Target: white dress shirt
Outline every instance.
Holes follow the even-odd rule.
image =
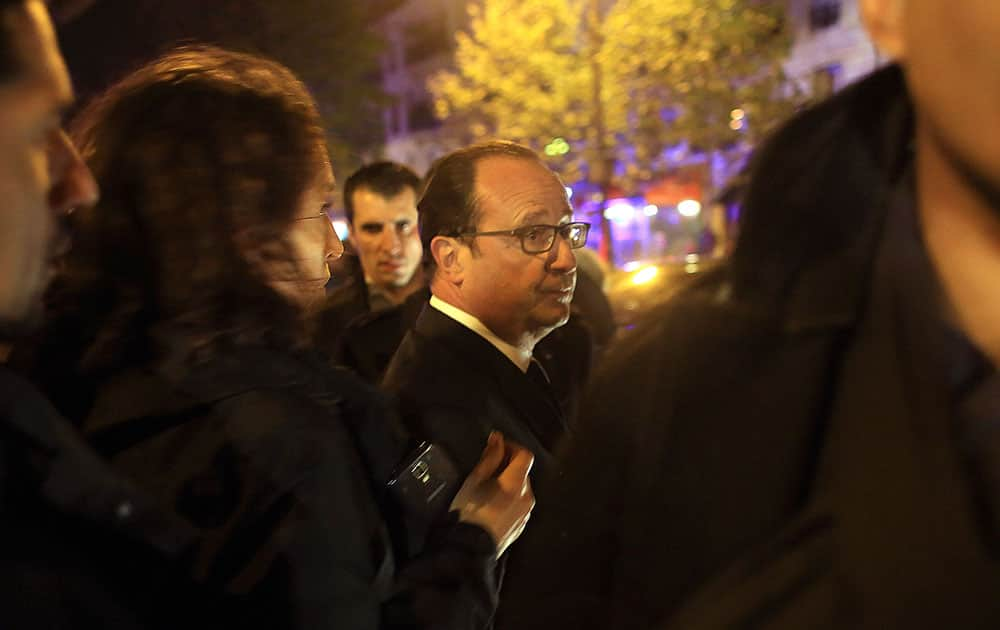
[[[476,317],[451,304],[432,295],[430,299],[430,306],[464,326],[480,336],[490,343],[519,368],[522,372],[526,373],[532,360],[532,353],[519,348],[501,339]]]

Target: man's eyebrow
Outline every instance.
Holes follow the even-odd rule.
[[[367,229],[376,228],[380,229],[384,226],[382,222],[365,222],[361,224],[361,229]]]
[[[544,209],[536,209],[522,216],[519,222],[523,224],[533,221],[537,221],[546,217],[547,213]]]

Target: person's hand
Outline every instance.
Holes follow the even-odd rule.
[[[504,439],[500,433],[492,432],[480,461],[466,479],[451,505],[451,509],[459,511],[459,520],[483,527],[492,537],[496,544],[498,558],[521,535],[533,509],[535,502],[528,474],[535,458],[530,451]]]

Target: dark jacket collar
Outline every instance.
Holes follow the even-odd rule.
[[[128,481],[116,475],[84,441],[75,428],[58,415],[57,411],[30,385],[0,365],[0,438],[4,443],[4,457],[0,458],[3,467],[0,485],[17,484],[20,494],[37,494],[44,504],[58,512],[74,516],[119,532],[123,537],[146,543],[166,554],[177,553],[195,540],[196,532],[191,526],[171,513],[164,512],[149,498]]]
[[[489,380],[488,385],[496,387],[502,397],[517,409],[528,425],[541,440],[549,446],[557,436],[553,436],[553,427],[559,427],[559,433],[565,430],[566,423],[560,408],[551,392],[544,390],[533,382],[508,358],[488,341],[465,326],[427,304],[420,314],[414,328],[415,332],[429,341],[443,345],[453,352],[469,370],[481,371]]]
[[[329,404],[338,405],[346,393],[357,394],[359,398],[367,398],[373,391],[341,369],[332,367],[312,351],[273,348],[265,345],[246,345],[215,356],[201,363],[169,368],[146,365],[133,366],[106,380],[100,387],[86,424],[88,433],[99,431],[123,422],[146,416],[161,416],[187,412],[193,408],[210,406],[222,400],[255,390],[279,390],[300,387],[326,399]]]
[[[865,296],[871,262],[892,193],[911,160],[912,112],[901,69],[892,65],[794,118],[763,146],[755,158],[746,195],[741,235],[733,255],[731,271],[733,297],[776,311],[787,331],[846,326],[855,320]]]

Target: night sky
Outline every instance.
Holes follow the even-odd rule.
[[[255,18],[252,3],[230,0],[99,0],[81,15],[58,27],[61,44],[79,95],[84,98],[101,89],[130,70],[176,44],[184,41],[238,45],[252,44],[252,30]]]
[[[58,25],[60,40],[81,104],[130,71],[181,43],[209,43],[272,57],[288,66],[310,87],[319,104],[327,129],[352,160],[365,148],[378,144],[381,132],[381,112],[375,104],[381,98],[378,54],[383,43],[368,26],[375,17],[399,4],[397,0],[197,0],[64,0],[77,4],[76,14]]]

